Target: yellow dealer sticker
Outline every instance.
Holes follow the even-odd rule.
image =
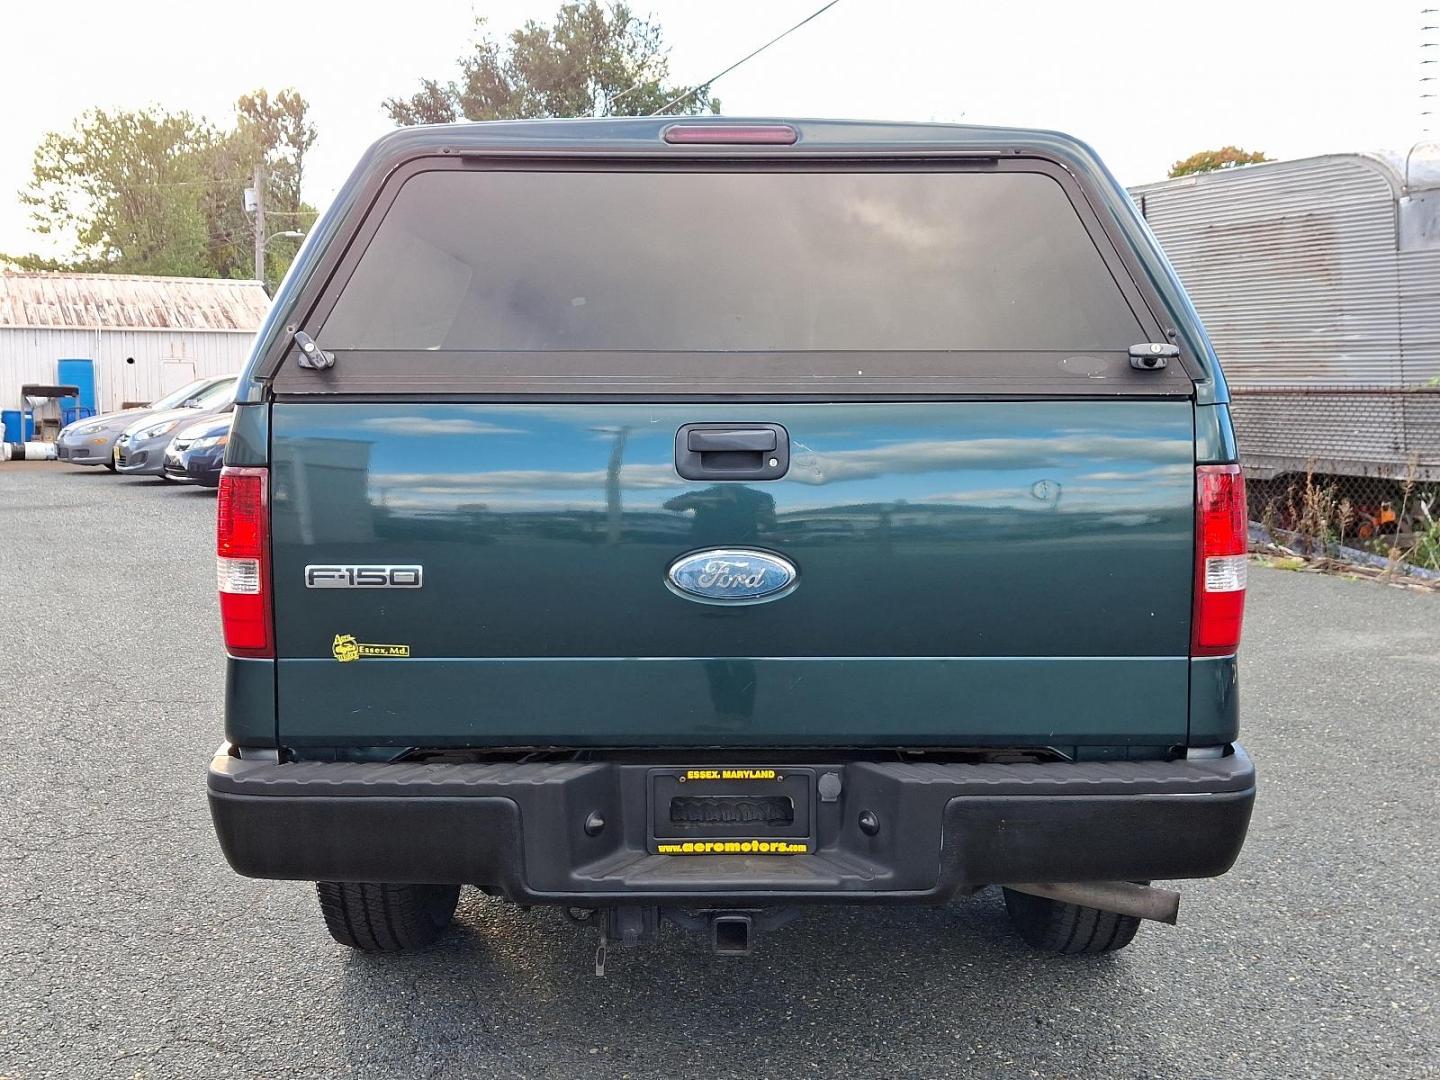
[[[351,662],[365,657],[380,658],[407,658],[411,656],[410,645],[359,643],[353,635],[336,634],[332,643],[332,654],[339,662]]]
[[[782,855],[809,854],[809,846],[807,842],[784,840],[770,840],[750,839],[746,840],[689,841],[657,842],[656,851],[661,854],[676,855],[741,854]]]

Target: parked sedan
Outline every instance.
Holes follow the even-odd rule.
[[[127,427],[116,441],[113,451],[114,463],[121,474],[164,476],[164,453],[179,428],[218,414],[227,413],[233,408],[235,377],[229,377],[214,384],[187,400],[181,408],[160,412],[153,412]]]
[[[235,376],[222,376],[198,379],[166,395],[147,406],[85,418],[68,425],[61,430],[56,441],[58,459],[79,465],[104,465],[115,472],[114,446],[121,434],[129,427],[149,415],[181,409],[218,384],[225,383],[233,388]]]
[[[164,475],[167,479],[209,487],[218,487],[225,447],[228,442],[232,416],[226,413],[180,429],[164,453]]]

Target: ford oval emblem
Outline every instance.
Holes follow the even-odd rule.
[[[688,600],[715,605],[743,605],[763,603],[788,595],[798,585],[798,570],[792,563],[778,555],[751,549],[709,549],[692,553],[676,560],[668,569],[666,582],[671,591]]]

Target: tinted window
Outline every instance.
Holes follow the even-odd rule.
[[[1145,336],[1062,188],[1043,174],[1014,172],[796,172],[698,173],[675,170],[662,172],[431,171],[411,178],[399,193],[322,330],[330,349],[785,351],[828,350],[1122,350]]]
[[[236,383],[236,379],[227,379],[213,385],[200,394],[195,396],[196,408],[213,408],[224,403],[233,401]]]
[[[200,379],[187,384],[156,400],[148,407],[157,411],[178,408],[187,400],[208,385],[208,380]]]

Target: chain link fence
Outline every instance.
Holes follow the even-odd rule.
[[[1440,570],[1440,386],[1405,389],[1370,387],[1290,387],[1232,389],[1231,413],[1247,478],[1251,516],[1272,532],[1295,533],[1304,545],[1344,545],[1432,570]]]

